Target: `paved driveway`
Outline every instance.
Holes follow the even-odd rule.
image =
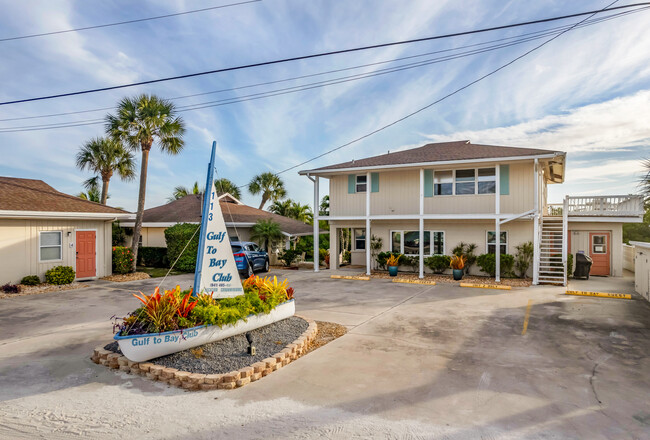
[[[350,330],[346,335],[256,383],[233,391],[187,392],[97,366],[87,359],[93,347],[111,338],[110,316],[124,314],[137,306],[131,290],[151,291],[156,280],[128,283],[100,283],[86,289],[0,301],[0,438],[190,438],[443,438],[447,439],[504,438],[650,438],[650,306],[642,301],[562,296],[563,288],[545,287],[496,291],[449,286],[394,285],[386,280],[360,281],[330,280],[327,273],[300,272],[283,272],[296,288],[298,312],[312,318],[346,324]],[[169,279],[168,285],[192,283],[189,275]],[[526,335],[521,335],[527,308],[531,312]]]

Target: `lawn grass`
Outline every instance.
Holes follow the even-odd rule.
[[[151,278],[163,277],[167,274],[168,268],[156,268],[150,267],[138,266],[136,271],[148,273]],[[181,271],[176,270],[172,270],[168,275],[179,275],[185,273]]]

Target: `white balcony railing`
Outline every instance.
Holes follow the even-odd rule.
[[[621,196],[567,196],[565,200],[569,216],[606,216],[631,217],[642,216],[644,213],[644,201],[643,196],[637,195],[623,195]],[[563,216],[564,204],[546,204],[543,214],[547,216]]]

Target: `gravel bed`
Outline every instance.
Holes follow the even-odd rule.
[[[20,293],[14,294],[10,294],[0,291],[0,299],[32,295],[54,292],[77,289],[87,287],[89,287],[89,284],[81,282],[73,282],[73,283],[62,285],[52,285],[44,283],[34,286],[19,285],[20,287]]]
[[[459,281],[455,281],[451,275],[435,274],[425,274],[424,279],[428,281],[434,281],[437,283],[457,284],[462,282],[467,283],[492,284],[509,285],[515,287],[529,287],[532,283],[532,279],[506,278],[501,278],[501,281],[497,283],[493,277],[468,275],[463,276],[463,279]],[[419,279],[418,274],[416,273],[409,273],[399,272],[396,278],[403,279]],[[389,272],[377,271],[372,271],[372,278],[388,279],[392,279],[388,273]],[[366,275],[363,272],[361,275]]]
[[[133,272],[135,273],[121,274],[107,276],[100,279],[114,282],[125,282],[137,280],[149,279],[150,275],[144,272]]]
[[[249,366],[277,353],[298,338],[308,328],[308,324],[304,319],[294,316],[255,330],[250,332],[253,337],[253,344],[256,349],[256,355],[252,356],[247,353],[248,343],[245,334],[238,335],[191,349],[150,360],[149,362],[166,367],[202,374],[221,374]],[[121,353],[116,341],[104,346],[106,350]]]

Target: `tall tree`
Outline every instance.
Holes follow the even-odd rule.
[[[280,241],[283,237],[279,224],[271,219],[259,219],[251,228],[250,239],[257,242],[264,247],[268,254],[270,245]]]
[[[280,201],[276,201],[269,207],[269,211],[273,213],[287,217],[290,217],[293,203],[295,203],[290,199]]]
[[[640,181],[641,191],[644,196],[646,200],[646,203],[650,204],[650,159],[643,160],[643,166],[645,169],[645,175]]]
[[[302,204],[298,202],[292,202],[290,213],[290,217],[305,223],[311,223],[313,220],[313,214],[310,206],[306,204]]]
[[[249,192],[253,195],[261,194],[262,198],[259,208],[261,210],[269,199],[274,202],[282,199],[286,196],[286,192],[283,181],[276,175],[270,172],[265,172],[254,177],[248,185]]]
[[[76,196],[82,199],[90,201],[100,203],[101,197],[99,188],[98,183],[98,176],[95,176],[86,180],[84,183],[84,186],[87,192],[81,192]]]
[[[106,130],[108,134],[117,139],[121,140],[134,151],[141,151],[142,156],[138,202],[136,217],[133,233],[133,270],[135,270],[145,202],[147,173],[149,153],[154,143],[158,144],[162,152],[175,155],[181,152],[184,146],[183,135],[185,131],[184,121],[176,115],[175,107],[172,102],[153,95],[142,94],[136,97],[122,99],[118,105],[116,115],[106,115]]]
[[[319,210],[319,215],[322,216],[329,216],[330,200],[329,195],[325,195],[321,200]]]
[[[84,144],[81,148],[76,157],[76,164],[79,169],[83,170],[87,169],[99,175],[102,180],[102,186],[100,202],[105,205],[108,197],[108,189],[110,180],[115,171],[122,180],[130,180],[134,178],[135,174],[135,164],[133,154],[125,148],[120,140],[113,138],[98,137],[92,139]]]
[[[217,191],[217,195],[222,195],[228,193],[237,199],[241,199],[241,192],[234,182],[226,178],[216,179],[214,183]]]
[[[196,195],[203,194],[204,190],[199,188],[198,183],[199,182],[195,182],[191,189],[183,186],[178,186],[174,188],[172,195],[168,200],[170,202],[184,197],[188,195],[192,194]]]

